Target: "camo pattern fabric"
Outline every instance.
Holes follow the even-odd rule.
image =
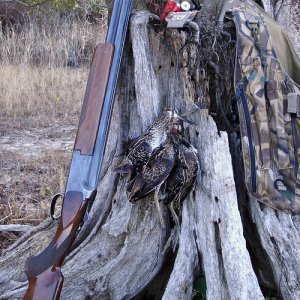
[[[300,93],[300,88],[284,71],[279,61],[275,50],[271,43],[269,32],[262,15],[257,6],[251,1],[234,1],[229,1],[229,11],[225,14],[235,22],[237,35],[236,56],[235,84],[239,94],[238,105],[240,120],[240,125],[246,185],[249,192],[258,200],[275,209],[300,213],[300,176],[299,172],[300,152],[300,120],[296,115],[287,112],[287,93]]]

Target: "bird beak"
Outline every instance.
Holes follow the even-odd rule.
[[[199,110],[198,108],[197,108],[193,110],[185,113],[186,114],[178,115],[177,112],[175,118],[177,118],[183,121],[184,122],[188,123],[192,125],[196,125],[195,123],[187,119],[186,117],[190,115]]]
[[[195,108],[194,110],[187,112],[186,113],[181,115],[181,117],[185,117],[190,115],[194,113],[199,110],[199,108]]]
[[[178,115],[177,117],[184,122],[189,123],[187,124],[195,125],[195,123],[189,120],[181,115],[182,116]]]

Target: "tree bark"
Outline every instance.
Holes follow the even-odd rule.
[[[161,203],[162,212],[165,219],[166,228],[161,228],[153,200],[149,197],[132,206],[126,195],[126,177],[118,175],[112,170],[123,152],[123,140],[136,137],[145,131],[160,113],[164,106],[174,99],[176,109],[182,114],[209,100],[209,75],[201,73],[195,62],[199,58],[194,44],[189,45],[180,52],[180,61],[177,79],[175,54],[187,38],[185,32],[171,31],[172,44],[166,47],[160,34],[155,32],[149,24],[149,13],[137,12],[132,15],[127,45],[123,59],[101,178],[98,188],[98,195],[92,209],[89,222],[85,224],[62,268],[65,279],[61,299],[141,299],[150,292],[151,287],[156,286],[156,299],[174,300],[191,299],[195,277],[205,276],[207,288],[206,299],[264,299],[262,291],[265,287],[275,289],[285,299],[299,299],[300,266],[299,257],[299,235],[300,225],[299,216],[292,216],[264,207],[252,199],[248,200],[243,185],[239,181],[238,165],[232,165],[230,149],[233,154],[238,151],[228,140],[227,133],[219,131],[208,110],[203,107],[188,118],[197,125],[185,127],[191,142],[198,150],[201,171],[198,175],[195,191],[186,199],[183,205],[181,230],[171,226],[170,215],[166,207]],[[25,259],[43,250],[53,237],[56,225],[47,220],[39,226],[28,232],[4,253],[0,261],[0,299],[21,299],[28,285],[24,271]]]

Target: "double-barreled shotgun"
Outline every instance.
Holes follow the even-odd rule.
[[[74,241],[96,196],[98,183],[105,149],[119,71],[132,3],[132,0],[114,0],[110,23],[105,43],[96,46],[90,70],[77,134],[75,142],[71,164],[64,195],[61,215],[56,233],[53,239],[46,249],[38,255],[29,258],[26,263],[26,273],[29,281],[29,285],[24,298],[26,300],[48,300],[59,299],[64,279],[60,268]]]

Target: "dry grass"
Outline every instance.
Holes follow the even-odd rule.
[[[49,200],[54,193],[64,190],[66,170],[67,172],[70,156],[68,151],[60,151],[48,150],[41,156],[28,158],[16,153],[14,154],[3,151],[0,155],[1,163],[1,169],[5,170],[6,176],[10,176],[11,179],[4,184],[0,184],[0,224],[36,224],[45,219],[45,213],[49,215],[50,204]]]
[[[64,191],[65,179],[70,157],[70,151],[60,151],[48,150],[41,156],[27,158],[17,153],[12,153],[1,151],[0,156],[0,168],[3,170],[2,175],[6,177],[0,181],[0,224],[23,224],[36,225],[49,216],[50,206],[50,199],[55,192]],[[10,231],[10,233],[0,233],[0,251],[21,235]]]
[[[2,65],[0,68],[0,75],[1,79],[0,84],[1,97],[0,102],[0,115],[2,122],[5,120],[5,126],[22,128],[27,127],[39,127],[62,122],[75,125],[81,105],[84,93],[84,89],[88,73],[88,69],[85,67],[74,69],[53,67],[55,68],[36,67],[17,65]]]
[[[36,66],[45,66],[49,68],[67,66],[68,64],[77,65],[89,62],[95,45],[98,42],[103,39],[104,32],[104,28],[103,24],[94,24],[90,23],[85,19],[80,18],[74,14],[67,15],[62,17],[59,12],[55,13],[53,11],[50,15],[42,17],[40,16],[33,16],[21,26],[11,26],[5,29],[4,31],[0,30],[0,61],[11,64],[16,64]]]
[[[54,193],[63,191],[72,150],[71,144],[74,139],[87,79],[89,66],[94,46],[105,37],[105,28],[101,26],[96,26],[73,16],[68,16],[61,19],[58,14],[44,20],[40,17],[32,19],[22,30],[15,28],[10,28],[7,35],[0,34],[0,163],[1,174],[0,181],[0,224],[24,224],[37,225],[49,215],[50,200]],[[0,250],[11,244],[21,234],[0,232]],[[57,149],[53,149],[52,142],[63,146],[63,141],[68,141],[68,145]],[[33,137],[29,144],[29,137]],[[71,61],[72,68],[68,67]],[[57,129],[54,133],[52,128]]]
[[[73,14],[62,17],[58,12],[44,17],[38,16],[33,17],[20,28],[15,25],[5,29],[4,34],[0,29],[0,90],[1,96],[0,103],[1,119],[13,121],[15,126],[45,126],[57,122],[74,122],[74,114],[79,113],[89,66],[95,45],[104,39],[105,31],[103,24],[93,24]]]

